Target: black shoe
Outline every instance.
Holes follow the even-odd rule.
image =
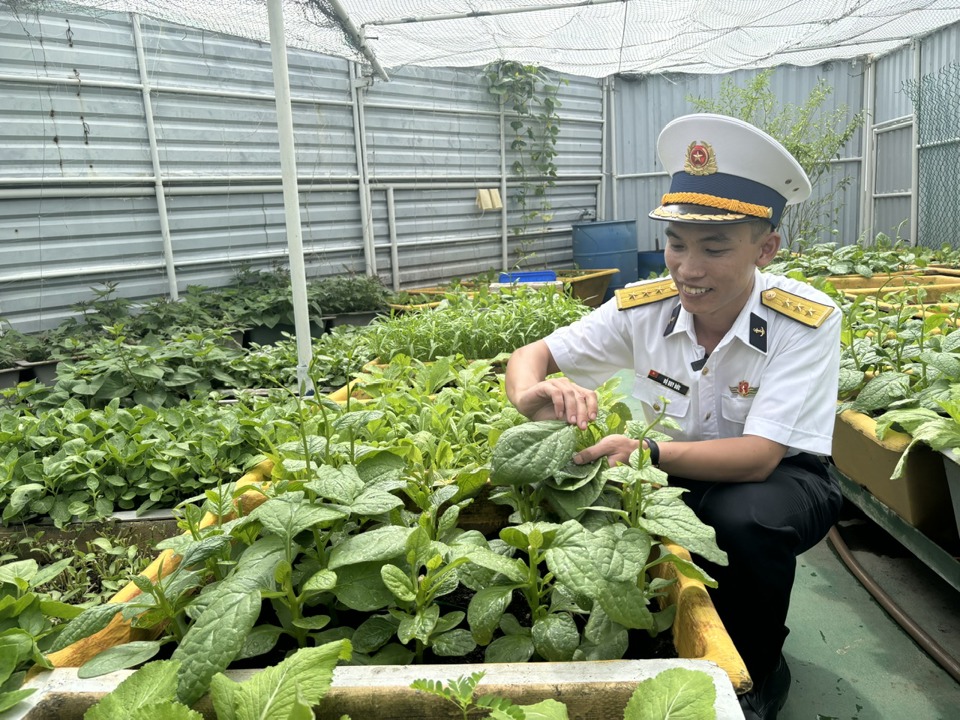
[[[777,667],[767,677],[763,679],[749,692],[739,697],[740,705],[746,720],[775,720],[779,712],[785,703],[790,688],[791,674],[784,658],[781,654]]]

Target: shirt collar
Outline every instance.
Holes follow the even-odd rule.
[[[732,334],[747,346],[765,354],[767,350],[767,314],[760,300],[762,291],[766,289],[768,277],[756,269],[755,274],[754,288],[734,324]],[[668,337],[683,333],[695,339],[692,315],[682,308],[678,300],[664,327],[663,336]]]

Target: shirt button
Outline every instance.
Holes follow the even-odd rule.
[[[709,374],[709,368],[705,367],[704,367],[702,371],[702,374],[705,376]]]

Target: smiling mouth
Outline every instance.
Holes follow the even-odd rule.
[[[703,288],[684,285],[681,285],[681,288],[684,293],[688,295],[697,296],[707,293],[709,290],[709,288]]]

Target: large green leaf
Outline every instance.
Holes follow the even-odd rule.
[[[563,421],[537,421],[514,426],[503,432],[494,448],[490,481],[497,485],[518,485],[536,483],[550,477],[570,461],[576,450],[576,428]]]
[[[381,562],[389,560],[403,553],[407,539],[414,529],[397,526],[388,526],[371,530],[358,535],[352,536],[335,546],[331,551],[328,567],[334,569],[348,565],[377,561]]]
[[[490,643],[504,613],[512,600],[514,590],[519,585],[495,585],[480,589],[473,595],[468,606],[467,617],[471,632],[477,643],[485,645]]]
[[[572,659],[580,641],[580,633],[572,617],[566,613],[554,613],[535,621],[531,630],[531,635],[536,652],[547,661],[554,662],[568,661]]]
[[[349,641],[343,640],[312,648],[302,648],[278,665],[265,669],[240,685],[233,695],[236,720],[286,720],[291,717],[297,704],[303,704],[309,708],[319,703],[330,689],[334,669],[339,661],[350,659],[352,651]]]
[[[530,705],[516,705],[508,710],[504,710],[497,708],[493,709],[489,716],[490,720],[516,720],[515,710],[520,709],[522,713],[523,720],[570,720],[566,705],[562,702],[550,698]]]
[[[337,571],[337,584],[333,591],[338,600],[351,609],[364,612],[372,612],[388,606],[394,603],[394,597],[384,584],[381,578],[380,572],[381,562],[376,561],[346,565]]]
[[[654,677],[640,682],[627,704],[624,713],[624,720],[712,720],[716,718],[716,691],[712,677],[706,672],[681,668],[671,668],[660,673]]]
[[[289,541],[301,532],[315,526],[332,523],[345,518],[344,513],[330,508],[311,504],[303,499],[290,494],[271,498],[251,512],[250,516],[261,522],[265,532],[282,537]]]
[[[214,675],[226,669],[243,648],[245,637],[253,627],[260,613],[261,605],[260,587],[255,579],[233,576],[216,588],[212,599],[183,638],[171,657],[181,662],[177,699],[187,705],[192,705],[206,692]]]
[[[83,664],[77,671],[77,676],[83,679],[95,677],[143,663],[155,657],[163,644],[158,641],[133,641],[105,649]]]
[[[337,468],[327,465],[323,465],[318,469],[316,478],[306,483],[306,487],[321,497],[340,504],[349,505],[363,488],[364,484],[352,466],[345,466],[341,468]]]
[[[728,564],[727,554],[717,546],[715,530],[699,520],[690,508],[678,498],[672,497],[670,493],[661,494],[659,490],[653,493],[645,514],[639,522],[645,530],[654,535],[669,539],[691,552],[720,565]]]
[[[70,645],[79,640],[92,635],[107,626],[112,619],[125,608],[125,603],[105,603],[107,604],[92,606],[69,622],[59,634],[49,652],[54,652]]]
[[[112,720],[129,717],[139,708],[163,702],[169,702],[175,695],[177,684],[177,675],[180,664],[173,659],[149,663],[128,677],[85,714],[84,720]]]

